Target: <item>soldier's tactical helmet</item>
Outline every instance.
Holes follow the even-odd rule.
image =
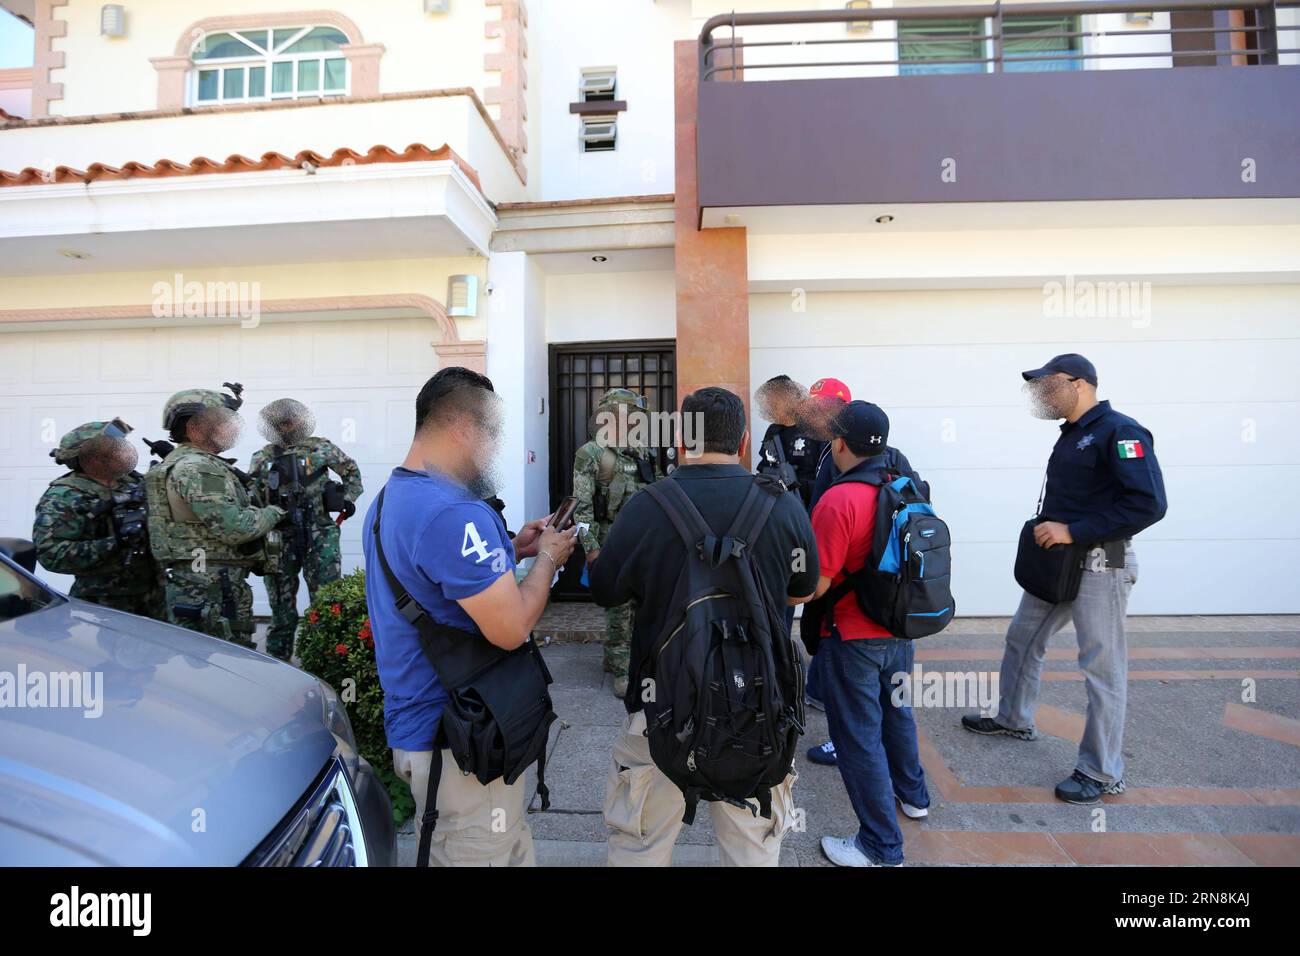
[[[174,394],[164,404],[162,422],[164,428],[171,431],[179,420],[191,417],[206,408],[237,410],[242,406],[242,385],[225,383],[236,394],[228,395],[218,391],[205,389],[187,389]]]
[[[642,410],[646,410],[646,403],[643,397],[630,389],[622,388],[613,388],[606,392],[600,401],[598,407],[606,407],[619,404],[629,405]]]
[[[74,470],[77,466],[77,459],[83,447],[94,438],[124,439],[133,428],[117,417],[108,422],[96,421],[83,424],[64,435],[56,448],[50,451],[50,456],[59,464]]]

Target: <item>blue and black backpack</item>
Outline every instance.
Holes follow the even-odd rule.
[[[895,475],[887,466],[885,454],[867,460],[839,476],[833,483],[856,482],[878,486],[874,539],[865,565],[828,592],[825,612],[833,627],[833,608],[838,601],[852,591],[862,612],[898,638],[917,639],[942,631],[952,621],[956,606],[951,593],[950,533],[946,524],[938,517],[923,490],[924,484],[914,475]]]

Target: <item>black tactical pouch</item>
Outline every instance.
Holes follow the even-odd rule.
[[[633,455],[636,465],[639,481],[643,484],[649,484],[654,482],[656,478],[654,463],[650,458],[637,455]]]
[[[1077,595],[1083,573],[1082,558],[1090,548],[1085,544],[1057,545],[1049,549],[1038,545],[1034,537],[1034,530],[1038,523],[1049,519],[1036,516],[1025,523],[1021,530],[1014,569],[1015,579],[1025,591],[1049,603],[1056,604],[1073,601]]]
[[[343,512],[346,508],[346,500],[344,486],[339,482],[330,480],[325,483],[322,499],[325,511],[335,513]]]

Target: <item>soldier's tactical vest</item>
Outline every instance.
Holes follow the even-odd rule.
[[[597,462],[597,485],[606,490],[608,519],[612,522],[623,505],[646,484],[638,469],[637,461],[627,454],[621,454],[612,448],[604,447]]]
[[[324,493],[330,478],[320,440],[308,440],[287,446],[267,445],[261,451],[263,458],[258,468],[252,475],[259,489],[265,489],[270,472],[278,459],[290,456],[297,457],[301,462],[301,478],[306,499],[310,503],[314,522],[318,525],[333,526],[333,521],[325,506]]]
[[[69,472],[50,483],[51,487],[58,486],[72,488],[94,498],[97,502],[109,499],[113,491],[108,487],[83,475],[73,472]],[[107,514],[98,520],[107,527],[111,522],[111,518]]]
[[[155,560],[163,564],[195,561],[195,550],[201,548],[205,561],[252,567],[256,562],[256,555],[241,554],[236,547],[218,539],[197,516],[187,502],[170,487],[170,475],[175,466],[194,452],[179,447],[162,462],[150,469],[145,478],[150,547]],[[241,483],[231,472],[232,483],[236,489],[236,503],[243,509],[251,505]]]

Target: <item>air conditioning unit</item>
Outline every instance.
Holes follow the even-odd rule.
[[[1154,17],[1154,12],[1129,12],[1125,14],[1126,22],[1132,24],[1150,24]]]
[[[477,316],[478,277],[470,274],[451,275],[448,280],[447,307],[447,315],[453,317],[473,317]]]

